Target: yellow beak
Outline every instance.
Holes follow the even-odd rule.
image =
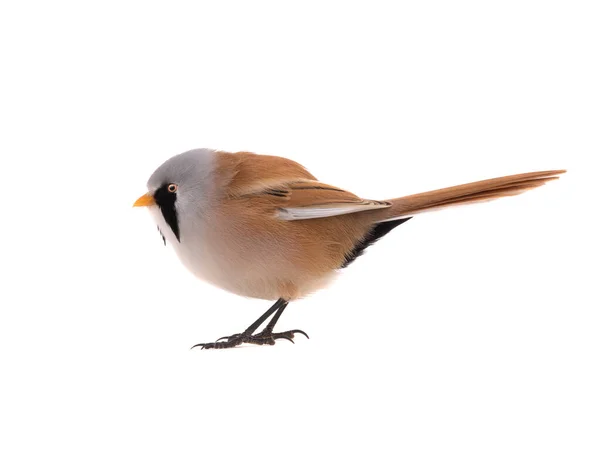
[[[152,194],[148,193],[146,193],[136,200],[134,204],[133,203],[133,207],[148,207],[156,204],[156,203]]]

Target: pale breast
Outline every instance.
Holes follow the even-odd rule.
[[[272,300],[283,298],[290,300],[298,299],[326,286],[335,278],[339,262],[330,260],[324,256],[333,252],[340,255],[344,253],[337,243],[315,241],[308,235],[301,236],[280,228],[278,224],[263,223],[263,228],[251,230],[248,223],[218,220],[213,215],[200,226],[196,223],[192,237],[183,230],[183,241],[174,243],[175,250],[184,265],[197,277],[224,290],[243,296]],[[297,229],[298,223],[291,227]],[[289,226],[289,222],[280,225]]]

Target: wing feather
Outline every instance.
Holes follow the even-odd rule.
[[[253,205],[261,205],[273,212],[280,219],[289,221],[321,218],[348,214],[370,210],[388,208],[392,205],[388,202],[364,199],[337,187],[320,182],[302,166],[290,160],[278,157],[258,155],[247,152],[240,152],[233,154],[220,154],[221,162],[220,166],[229,174],[226,192],[229,198],[253,200]]]

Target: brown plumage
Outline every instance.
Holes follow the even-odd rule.
[[[301,165],[285,158],[258,155],[246,152],[232,153],[218,152],[216,170],[221,180],[225,181],[222,187],[223,199],[214,212],[220,225],[215,230],[214,242],[226,241],[231,244],[221,246],[221,253],[226,252],[228,262],[240,261],[240,256],[247,256],[261,275],[256,277],[256,287],[248,290],[253,283],[248,278],[244,279],[245,291],[250,291],[253,296],[270,298],[279,297],[290,300],[303,296],[320,287],[330,279],[333,271],[344,265],[346,257],[369,235],[377,222],[409,216],[435,209],[515,195],[553,180],[564,171],[544,171],[496,178],[383,201],[363,199],[350,192],[319,182]],[[242,266],[251,265],[245,258]]]
[[[226,181],[222,187],[223,199],[215,210],[215,226],[210,241],[225,243],[220,246],[219,253],[225,255],[228,266],[252,267],[244,271],[246,275],[238,291],[248,295],[270,299],[281,297],[287,300],[294,300],[322,287],[330,280],[336,269],[342,267],[355,248],[367,239],[378,222],[410,216],[430,210],[515,195],[553,180],[564,171],[545,171],[503,177],[382,201],[364,199],[350,192],[320,182],[301,165],[285,158],[252,154],[247,152],[233,153],[218,152],[216,170],[221,180]]]

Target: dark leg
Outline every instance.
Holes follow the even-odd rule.
[[[280,333],[273,333],[273,329],[287,305],[287,300],[279,299],[276,303],[242,333],[220,338],[216,342],[210,343],[203,343],[193,346],[192,349],[199,346],[203,349],[219,349],[236,347],[243,343],[248,343],[260,345],[268,344],[271,345],[275,344],[275,340],[281,338],[286,339],[293,342],[294,333],[300,333],[304,335],[308,338],[307,334],[300,330],[292,330]],[[264,329],[258,334],[252,335],[258,327],[275,312],[274,316]],[[223,342],[219,341],[225,339],[228,341]]]
[[[286,301],[277,311],[274,316],[264,329],[258,334],[253,336],[254,338],[264,340],[267,342],[262,344],[275,344],[275,340],[281,338],[286,339],[294,343],[293,339],[295,333],[303,334],[307,338],[309,338],[307,334],[301,330],[293,330],[277,333],[273,333],[274,327],[288,304]]]

